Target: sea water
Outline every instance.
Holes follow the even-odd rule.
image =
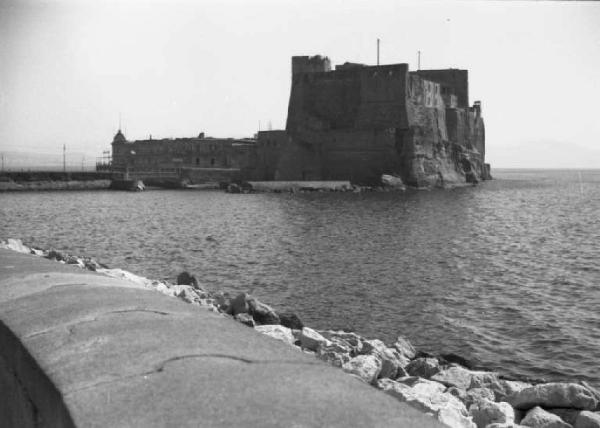
[[[30,246],[63,250],[78,256],[91,256],[104,263],[152,278],[173,278],[184,269],[194,272],[207,289],[236,292],[249,291],[277,309],[295,311],[309,327],[353,330],[365,336],[390,341],[402,334],[424,351],[458,354],[480,365],[509,375],[560,380],[584,379],[600,385],[600,171],[495,170],[495,180],[473,187],[443,190],[378,193],[227,194],[217,191],[152,190],[140,193],[108,191],[0,193],[0,239],[20,238]]]

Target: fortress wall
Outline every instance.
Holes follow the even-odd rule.
[[[260,131],[257,136],[256,161],[256,170],[249,179],[263,181],[276,180],[277,167],[282,153],[288,150],[289,142],[289,137],[286,131],[282,130],[275,130],[271,131]]]
[[[401,166],[396,151],[396,131],[394,127],[385,129],[349,130],[332,131],[323,139],[321,153],[323,165],[322,170],[322,177],[327,180],[339,180],[348,179],[355,183],[364,184],[379,184],[381,175],[400,172]]]
[[[408,125],[405,102],[407,86],[408,64],[397,64],[399,65],[364,68],[360,70],[360,83],[361,93],[359,111],[355,126],[356,128],[365,129],[404,128]]]
[[[433,82],[439,83],[445,86],[453,89],[458,99],[458,107],[467,108],[469,107],[468,75],[468,70],[450,69],[444,69],[442,70],[421,70],[414,72],[418,75]]]
[[[409,122],[409,130],[402,135],[402,150],[400,154],[403,164],[403,178],[406,183],[417,187],[434,184],[444,184],[464,182],[464,177],[455,171],[454,164],[448,142],[449,137],[446,119],[446,110],[442,96],[441,86],[437,83],[422,79],[418,74],[411,74],[409,78],[410,84],[407,99],[407,115]]]
[[[322,159],[317,146],[295,138],[290,143],[287,150],[283,151],[278,163],[275,174],[275,180],[286,181],[309,180],[318,181],[323,179],[322,174]]]
[[[303,73],[325,72],[331,70],[331,64],[329,58],[318,55],[314,56],[292,56],[292,74]]]
[[[291,136],[291,148],[284,153],[278,168],[278,179],[293,180],[310,179],[337,180],[351,180],[356,183],[373,184],[379,182],[381,174],[398,172],[400,165],[395,148],[396,142],[395,129],[408,127],[405,98],[407,85],[408,67],[405,63],[391,66],[350,68],[324,73],[300,74],[293,77],[288,116],[287,129]]]

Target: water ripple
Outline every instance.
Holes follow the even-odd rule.
[[[252,290],[260,299],[282,309],[297,311],[308,324],[320,328],[343,328],[391,341],[400,333],[428,351],[460,354],[480,364],[512,375],[552,379],[580,378],[600,384],[600,310],[600,171],[507,171],[495,173],[497,179],[476,188],[426,192],[345,194],[294,194],[229,195],[218,192],[151,191],[142,193],[88,192],[0,194],[0,238],[20,237],[30,245],[63,249],[75,254],[92,256],[107,264],[155,278],[174,277],[183,269],[195,271],[208,288],[233,292]]]

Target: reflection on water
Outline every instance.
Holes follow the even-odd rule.
[[[336,193],[233,195],[217,192],[173,191],[149,191],[144,193],[96,192],[64,192],[0,194],[0,238],[20,237],[30,245],[62,249],[78,255],[90,255],[105,263],[151,277],[175,277],[182,269],[194,270],[209,288],[251,292],[277,308],[294,310],[309,325],[319,328],[343,328],[391,341],[400,332],[425,350],[456,353],[512,374],[552,378],[578,377],[600,383],[597,362],[600,358],[600,248],[600,171],[499,171],[496,179],[481,186],[446,191],[354,194]]]

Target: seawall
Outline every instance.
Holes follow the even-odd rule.
[[[111,172],[94,172],[96,171],[78,172],[46,171],[25,171],[21,172],[13,171],[11,172],[4,172],[0,174],[0,191],[25,191],[48,190],[85,190],[106,189],[110,186]]]
[[[137,426],[141,427],[186,426],[373,426],[440,427],[438,422],[358,380],[308,355],[205,308],[184,303],[128,281],[108,277],[34,256],[0,249],[0,390],[6,393],[0,405],[0,418],[6,427],[74,427]]]

